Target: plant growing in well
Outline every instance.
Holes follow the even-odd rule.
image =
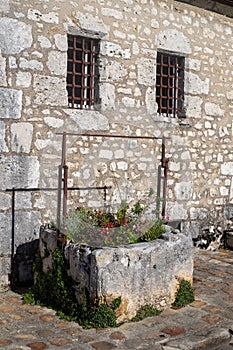
[[[96,209],[77,208],[77,209],[70,211],[66,219],[65,235],[75,242],[83,243],[97,246],[126,244],[149,241],[156,239],[166,232],[165,226],[166,220],[159,218],[156,210],[150,212],[150,215],[147,215],[150,203],[149,199],[153,196],[153,191],[151,188],[148,195],[148,202],[144,205],[137,201],[131,208],[128,203],[123,199],[116,213],[111,213],[106,210],[106,208]],[[159,201],[156,198],[156,203]]]
[[[25,303],[36,304],[49,307],[57,311],[58,316],[69,321],[74,321],[79,323],[84,328],[117,327],[115,310],[120,306],[121,298],[116,298],[110,305],[104,304],[98,304],[92,305],[88,299],[87,293],[83,289],[83,301],[80,306],[77,302],[73,285],[73,280],[67,275],[67,262],[64,258],[62,251],[57,248],[54,252],[52,258],[52,267],[45,273],[43,270],[42,258],[38,253],[34,268],[36,279],[35,283],[28,292],[24,294],[23,298]]]

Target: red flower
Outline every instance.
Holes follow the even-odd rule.
[[[114,225],[114,223],[112,222],[108,222],[107,225],[107,227],[113,227]]]

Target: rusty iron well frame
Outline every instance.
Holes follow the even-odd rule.
[[[167,188],[168,168],[168,164],[169,160],[165,155],[166,150],[165,145],[165,141],[169,137],[161,136],[163,137],[147,136],[119,135],[120,134],[86,133],[74,133],[62,132],[55,134],[62,136],[62,148],[61,163],[58,168],[58,177],[57,212],[57,232],[60,233],[61,231],[61,206],[64,208],[62,209],[64,222],[67,215],[67,207],[68,183],[68,169],[66,152],[67,146],[67,136],[78,137],[97,137],[110,138],[133,139],[162,140],[161,159],[158,169],[157,198],[161,199],[161,186],[162,188],[162,207],[161,214],[164,218],[166,214],[166,200]],[[104,186],[99,189],[104,189],[104,195],[106,199],[106,191],[112,187],[110,186]],[[62,190],[63,192],[63,204],[62,201]],[[157,202],[157,206],[161,206]]]

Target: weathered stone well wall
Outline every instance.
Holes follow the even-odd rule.
[[[70,266],[68,273],[72,278],[74,282],[74,287],[76,291],[77,301],[82,302],[83,289],[87,290],[92,302],[98,301],[110,304],[116,298],[121,297],[122,302],[118,311],[118,321],[120,322],[128,320],[135,316],[137,311],[144,305],[152,305],[160,310],[170,306],[175,299],[175,295],[182,279],[186,280],[192,283],[193,273],[193,245],[190,237],[180,234],[165,234],[162,239],[149,242],[116,247],[105,247],[101,248],[81,247],[77,244],[68,243],[65,248],[65,254]],[[56,232],[42,228],[40,234],[40,253],[43,260],[43,267],[46,272],[51,265],[51,256],[57,245],[56,236]]]
[[[167,197],[167,217],[193,222],[189,231],[194,236],[198,235],[200,220],[207,220],[210,211],[217,215],[224,207],[233,201],[233,168],[232,135],[233,94],[232,79],[233,52],[232,18],[176,1],[123,0],[117,1],[102,0],[72,1],[32,1],[6,0],[1,4],[0,33],[0,222],[0,255],[10,263],[11,245],[11,193],[4,190],[14,187],[57,187],[57,168],[61,159],[61,137],[55,134],[62,131],[114,133],[128,135],[151,135],[160,137],[164,134],[172,138],[167,143],[167,156],[169,160],[169,173]],[[149,187],[155,188],[157,168],[161,155],[161,142],[112,140],[101,138],[68,139],[69,186],[95,186],[112,185],[112,191],[108,192],[107,204],[119,203],[118,186],[127,200],[145,199]],[[97,111],[68,109],[66,86],[67,33],[95,36],[101,38],[100,53],[100,104]],[[156,59],[158,50],[169,51],[185,56],[185,118],[181,120],[158,116],[155,94]],[[15,234],[15,248],[37,236],[41,222],[56,219],[56,193],[36,192],[16,193]],[[103,201],[103,193],[81,191],[69,197],[69,204],[95,206]],[[4,273],[3,282],[8,277]]]

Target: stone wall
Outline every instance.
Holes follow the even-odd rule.
[[[77,301],[81,304],[82,300],[83,290],[87,290],[91,301],[110,304],[116,298],[121,297],[122,301],[118,313],[118,322],[130,320],[143,305],[152,305],[160,310],[170,306],[174,300],[179,284],[182,279],[186,280],[192,283],[193,273],[193,247],[191,238],[179,233],[175,234],[164,234],[162,239],[149,242],[116,247],[110,247],[96,248],[69,243],[65,247],[65,256],[69,263],[70,268],[68,272],[73,279],[76,292]],[[56,236],[56,232],[42,228],[40,234],[40,253],[42,257],[44,271],[48,271],[51,266],[51,256],[57,245]]]
[[[231,18],[177,1],[122,0],[117,2],[105,0],[91,1],[28,1],[23,4],[18,0],[6,0],[1,4],[0,33],[0,190],[0,257],[11,254],[11,193],[4,190],[14,187],[57,187],[57,168],[61,160],[61,137],[57,132],[103,132],[112,134],[166,136],[170,137],[166,144],[169,161],[169,172],[167,198],[167,216],[174,220],[181,219],[191,223],[188,231],[197,238],[202,220],[208,220],[209,211],[218,217],[225,206],[233,201],[232,115],[233,111],[232,69],[233,61],[232,47],[233,41],[232,31],[233,25]],[[121,197],[131,202],[141,198],[145,202],[150,187],[157,188],[157,170],[161,157],[161,141],[115,139],[79,137],[68,139],[67,156],[70,186],[95,186],[112,185],[112,190],[108,192],[107,205],[118,206]],[[97,35],[101,38],[100,53],[100,105],[95,111],[67,109],[66,75],[67,33]],[[185,55],[185,103],[186,117],[180,120],[161,117],[157,112],[155,91],[156,57],[158,49]],[[37,192],[17,193],[15,240],[16,247],[38,234],[40,224],[56,219],[56,192]],[[95,206],[104,205],[102,191],[77,191],[69,196],[69,207],[81,205]]]

